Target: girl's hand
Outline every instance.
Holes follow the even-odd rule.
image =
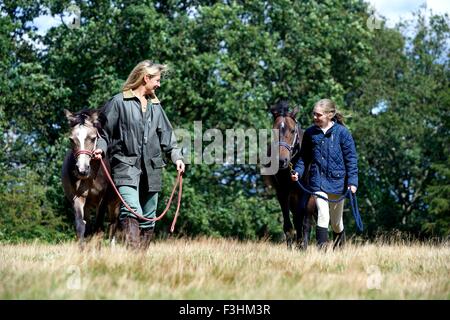
[[[351,189],[351,191],[353,194],[356,193],[357,189],[357,187],[353,185],[349,185],[348,188],[349,189]]]
[[[291,174],[291,177],[292,181],[298,181],[298,172],[295,172],[295,174]]]

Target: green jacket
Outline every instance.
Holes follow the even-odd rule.
[[[98,140],[97,145],[110,160],[112,176],[116,186],[126,185],[131,186],[139,186],[139,179],[147,178],[149,191],[156,192],[161,191],[162,181],[162,168],[166,166],[161,153],[169,154],[174,164],[178,160],[183,160],[180,148],[177,147],[176,140],[172,127],[158,99],[154,97],[148,104],[144,113],[141,107],[141,103],[130,89],[116,95],[108,101],[102,109],[99,117],[102,127],[101,136]],[[145,165],[147,176],[141,177],[141,164]]]

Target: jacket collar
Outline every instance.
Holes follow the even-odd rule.
[[[124,91],[123,90],[123,95],[124,99],[131,99],[137,97],[135,94],[132,90],[133,89],[129,89]],[[158,98],[157,98],[155,94],[151,95],[148,95],[147,98],[150,98],[151,103],[154,104],[159,104],[160,102]]]
[[[326,132],[327,133],[324,133],[326,135],[334,131],[336,126],[337,126],[337,122],[335,120],[333,124]],[[316,125],[314,125],[315,130],[320,133],[323,133],[323,130],[318,126]]]

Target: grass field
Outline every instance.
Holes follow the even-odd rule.
[[[446,245],[434,245],[414,243],[389,245],[378,243],[360,245],[350,244],[341,251],[318,252],[312,245],[306,252],[287,251],[285,244],[276,244],[268,242],[241,242],[233,240],[204,238],[195,240],[178,239],[155,241],[146,252],[134,252],[120,245],[112,247],[98,241],[91,241],[82,253],[74,242],[57,245],[38,244],[0,244],[0,299],[277,299],[450,299],[450,248]]]

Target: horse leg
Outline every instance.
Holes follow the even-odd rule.
[[[278,201],[279,201],[282,212],[283,218],[283,230],[285,234],[286,238],[287,244],[288,249],[292,249],[292,242],[293,244],[295,238],[295,234],[292,223],[290,218],[289,201],[289,197],[285,195],[279,194],[278,195]]]
[[[306,249],[309,243],[311,231],[312,221],[314,215],[317,208],[315,202],[314,197],[313,197],[309,195],[305,195],[306,199],[305,212],[303,224],[303,245],[304,249]]]
[[[116,233],[117,223],[115,222],[108,224],[108,239],[111,246],[114,247],[116,243]]]
[[[302,204],[302,199],[300,195],[296,193],[292,193],[290,199],[290,207],[291,211],[293,214],[293,221],[296,232],[296,247],[302,250],[302,246],[303,224],[305,212],[305,207],[303,203]]]
[[[111,246],[115,246],[116,240],[116,233],[118,226],[119,220],[118,222],[119,212],[119,201],[115,198],[113,199],[107,198],[108,218],[109,222],[108,227],[108,238],[111,245]]]
[[[97,209],[95,223],[94,228],[94,232],[97,233],[103,233],[104,229],[104,220],[108,205],[107,204],[105,200],[102,200]]]
[[[86,199],[82,197],[78,197],[74,200],[75,222],[77,238],[81,246],[85,245],[84,244],[84,238],[86,227],[86,222],[84,219],[84,208],[86,200]]]

